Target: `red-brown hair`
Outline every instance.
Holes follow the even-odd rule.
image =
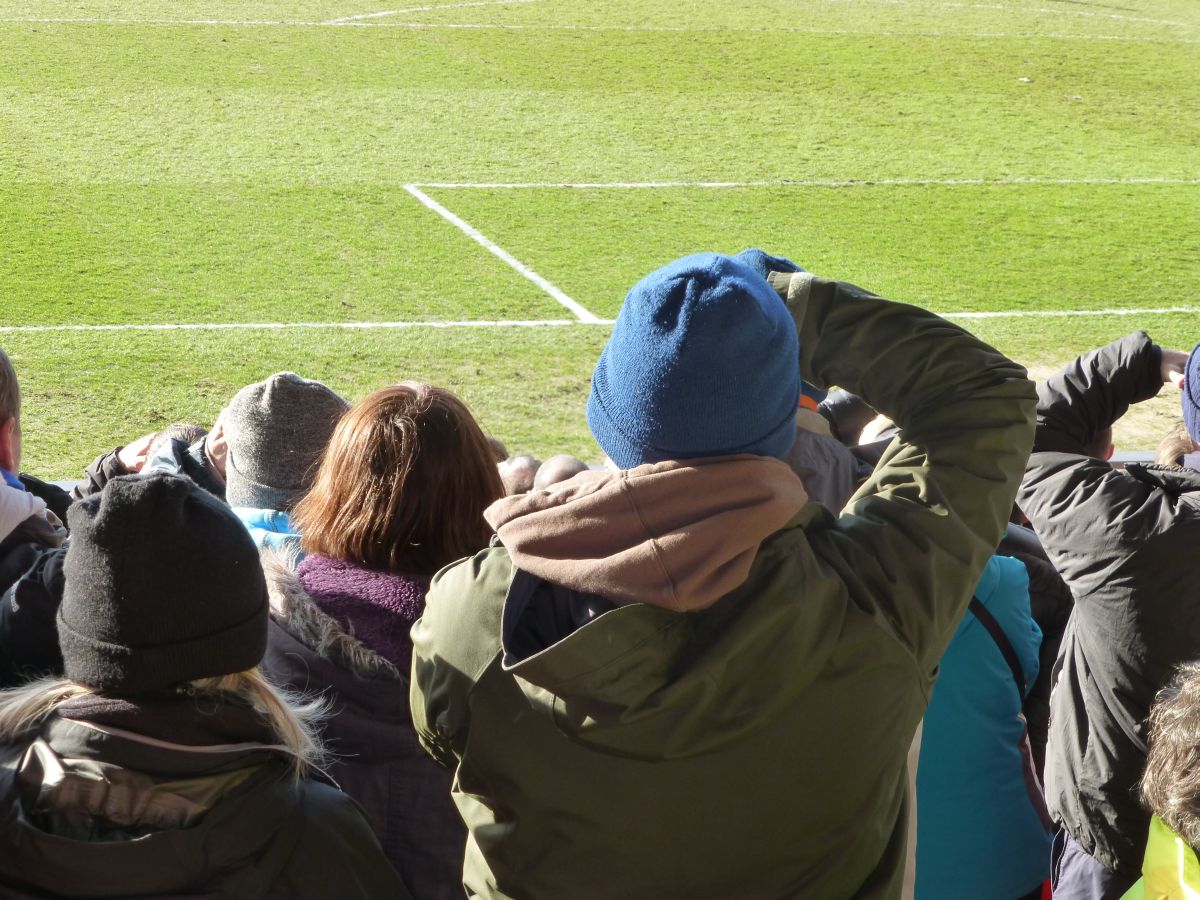
[[[376,391],[352,408],[339,422],[323,456],[312,488],[296,505],[291,515],[301,534],[304,551],[381,569],[431,574],[451,562],[486,548],[492,533],[481,513],[505,493],[489,443],[467,407],[450,391],[422,383],[406,382]]]

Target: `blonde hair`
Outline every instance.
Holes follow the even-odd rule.
[[[1179,465],[1182,457],[1194,450],[1194,444],[1184,421],[1180,419],[1170,430],[1159,443],[1155,459],[1156,463],[1164,465]]]
[[[243,672],[196,680],[178,687],[177,692],[183,695],[217,701],[233,697],[247,703],[263,718],[291,759],[292,773],[297,783],[327,762],[326,754],[318,733],[319,725],[328,712],[328,702],[321,697],[308,698],[271,684],[257,667]],[[0,744],[15,743],[36,730],[56,710],[70,700],[94,694],[92,689],[61,677],[47,677],[0,693]]]

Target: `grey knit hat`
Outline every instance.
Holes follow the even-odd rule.
[[[115,477],[100,492],[73,504],[67,514],[72,537],[64,562],[65,585],[56,623],[67,678],[105,693],[136,696],[202,678],[237,673],[257,666],[266,648],[268,595],[258,552],[244,525],[225,504],[181,475],[158,473]]]
[[[348,402],[322,383],[306,379],[290,372],[283,372],[244,388],[237,393],[225,411],[223,420],[228,450],[226,465],[226,499],[230,506],[288,511],[310,487],[318,464],[337,423],[349,407]]]

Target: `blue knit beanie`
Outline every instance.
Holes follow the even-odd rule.
[[[750,248],[737,254],[734,259],[746,265],[763,278],[767,278],[770,272],[796,273],[806,271],[787,258],[772,256],[757,248]]]
[[[786,273],[794,273],[807,271],[789,259],[783,257],[773,256],[758,248],[749,248],[732,257],[737,261],[745,264],[765,279],[773,272]],[[823,401],[828,396],[828,391],[817,387],[806,381],[801,382],[801,394],[813,401],[813,406]]]
[[[593,376],[587,411],[588,424],[599,445],[621,469],[649,462],[742,453],[779,457],[786,456],[795,438],[795,417],[800,393],[799,344],[795,325],[782,300],[766,281],[747,266],[727,256],[708,253],[684,257],[646,276],[629,291]]]

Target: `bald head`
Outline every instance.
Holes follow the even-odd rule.
[[[588,465],[575,457],[563,454],[552,457],[544,462],[538,470],[533,483],[533,489],[539,490],[569,479],[579,473],[588,470]]]
[[[533,488],[536,475],[541,462],[531,455],[518,455],[504,460],[497,465],[507,495],[511,496],[517,494],[526,493]]]

